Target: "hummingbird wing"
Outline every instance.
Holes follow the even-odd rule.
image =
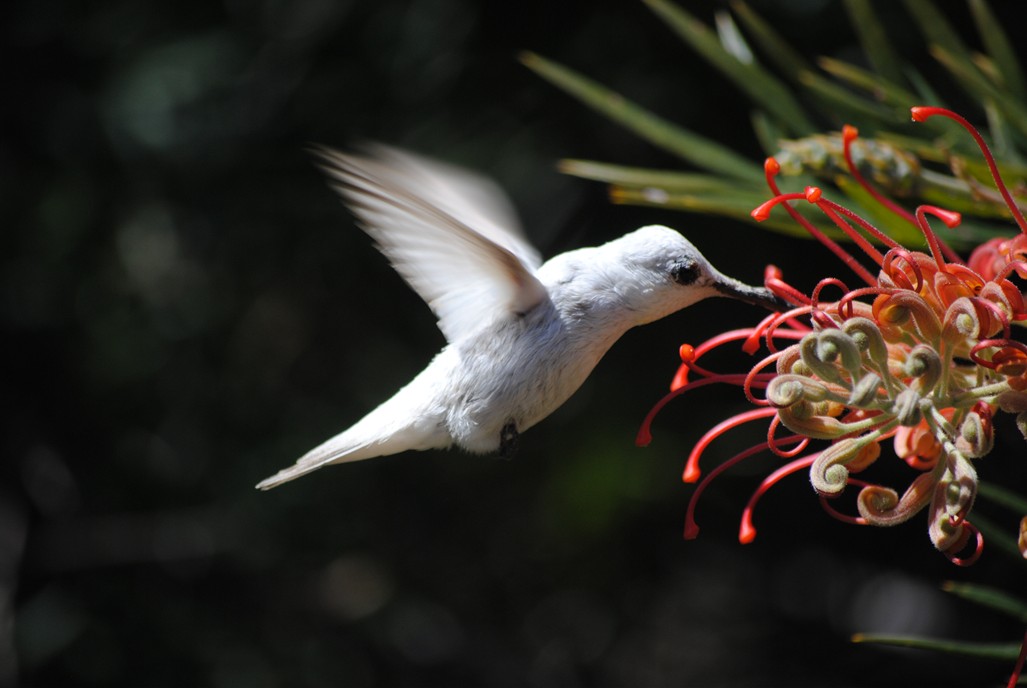
[[[314,149],[335,187],[396,270],[427,303],[438,318],[438,325],[449,342],[456,342],[496,317],[496,313],[526,313],[549,296],[534,272],[542,260],[523,236],[508,201],[496,185],[468,172],[387,147],[371,146],[368,156],[346,154],[327,148]]]

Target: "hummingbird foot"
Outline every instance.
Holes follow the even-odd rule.
[[[520,438],[520,434],[517,429],[515,421],[511,420],[502,428],[500,435],[499,456],[504,459],[508,460],[512,459],[518,450]]]

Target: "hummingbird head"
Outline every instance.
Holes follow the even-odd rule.
[[[788,305],[764,287],[753,287],[725,275],[712,266],[699,250],[679,233],[667,227],[654,225],[641,228],[605,245],[624,274],[618,276],[617,284],[614,288],[623,299],[626,307],[635,312],[640,324],[654,321],[709,297],[722,296],[736,299],[773,310],[782,310]]]

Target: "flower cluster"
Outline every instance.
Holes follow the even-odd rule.
[[[808,187],[803,193],[782,193],[775,182],[780,167],[772,157],[766,161],[766,179],[774,197],[754,210],[753,217],[763,221],[779,205],[837,256],[866,284],[853,289],[837,278],[823,279],[808,296],[786,283],[775,268],[768,267],[765,285],[795,307],[767,318],[756,327],[725,333],[697,347],[682,346],[682,365],[668,395],[653,409],[640,432],[638,443],[647,444],[652,417],[669,400],[694,387],[720,382],[740,384],[756,408],[723,422],[705,434],[690,455],[683,477],[687,483],[700,480],[699,459],[710,442],[741,423],[770,419],[767,440],[744,451],[710,472],[698,485],[687,510],[686,537],[696,537],[695,505],[709,481],[741,460],[766,450],[792,460],[765,479],[744,510],[740,538],[745,543],[755,537],[751,513],[758,498],[782,477],[805,469],[828,512],[852,523],[887,526],[904,522],[926,508],[929,514],[928,532],[934,545],[955,563],[970,564],[981,554],[983,539],[968,517],[977,491],[976,461],[990,452],[993,444],[993,416],[996,411],[1013,412],[1027,437],[1027,346],[1011,337],[1011,324],[1027,322],[1024,296],[1010,278],[1027,276],[1027,222],[1010,195],[980,134],[959,115],[937,107],[912,108],[914,122],[941,115],[961,123],[976,139],[990,167],[994,180],[1021,232],[1013,238],[989,241],[975,250],[965,264],[929,227],[929,215],[954,228],[961,220],[957,213],[922,205],[912,215],[883,196],[863,179],[852,160],[851,145],[858,134],[852,126],[843,129],[844,154],[851,174],[876,199],[923,231],[931,254],[908,250],[853,212],[824,197],[819,187]],[[763,341],[770,353],[746,375],[721,375],[702,368],[697,360],[710,350],[735,340],[753,354]],[[890,487],[870,483],[856,477],[881,457],[884,443],[890,442],[896,455],[913,469],[913,478],[901,493]],[[876,276],[790,205],[796,200],[812,203],[878,266]],[[858,487],[857,516],[844,516],[829,503],[849,486]],[[828,441],[822,449],[810,451],[810,440]],[[836,291],[842,295],[828,302],[823,295]],[[779,438],[780,425],[793,433]]]

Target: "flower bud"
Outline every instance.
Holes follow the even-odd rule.
[[[891,411],[901,425],[909,427],[917,425],[922,418],[922,414],[920,406],[920,396],[915,390],[908,388],[902,391],[896,396]]]
[[[817,493],[826,496],[834,496],[839,494],[845,489],[850,471],[847,465],[859,458],[867,458],[861,452],[870,441],[875,443],[878,433],[874,433],[863,436],[840,439],[819,454],[810,468],[810,480]]]
[[[974,409],[968,413],[962,424],[955,444],[957,449],[966,456],[970,458],[978,458],[982,457],[990,452],[994,443],[994,436],[990,408],[985,404],[978,404]],[[989,410],[981,409],[982,406]]]
[[[878,391],[882,383],[882,379],[875,373],[868,373],[862,377],[854,387],[847,401],[848,406],[859,408],[865,408],[873,406],[878,399]]]

